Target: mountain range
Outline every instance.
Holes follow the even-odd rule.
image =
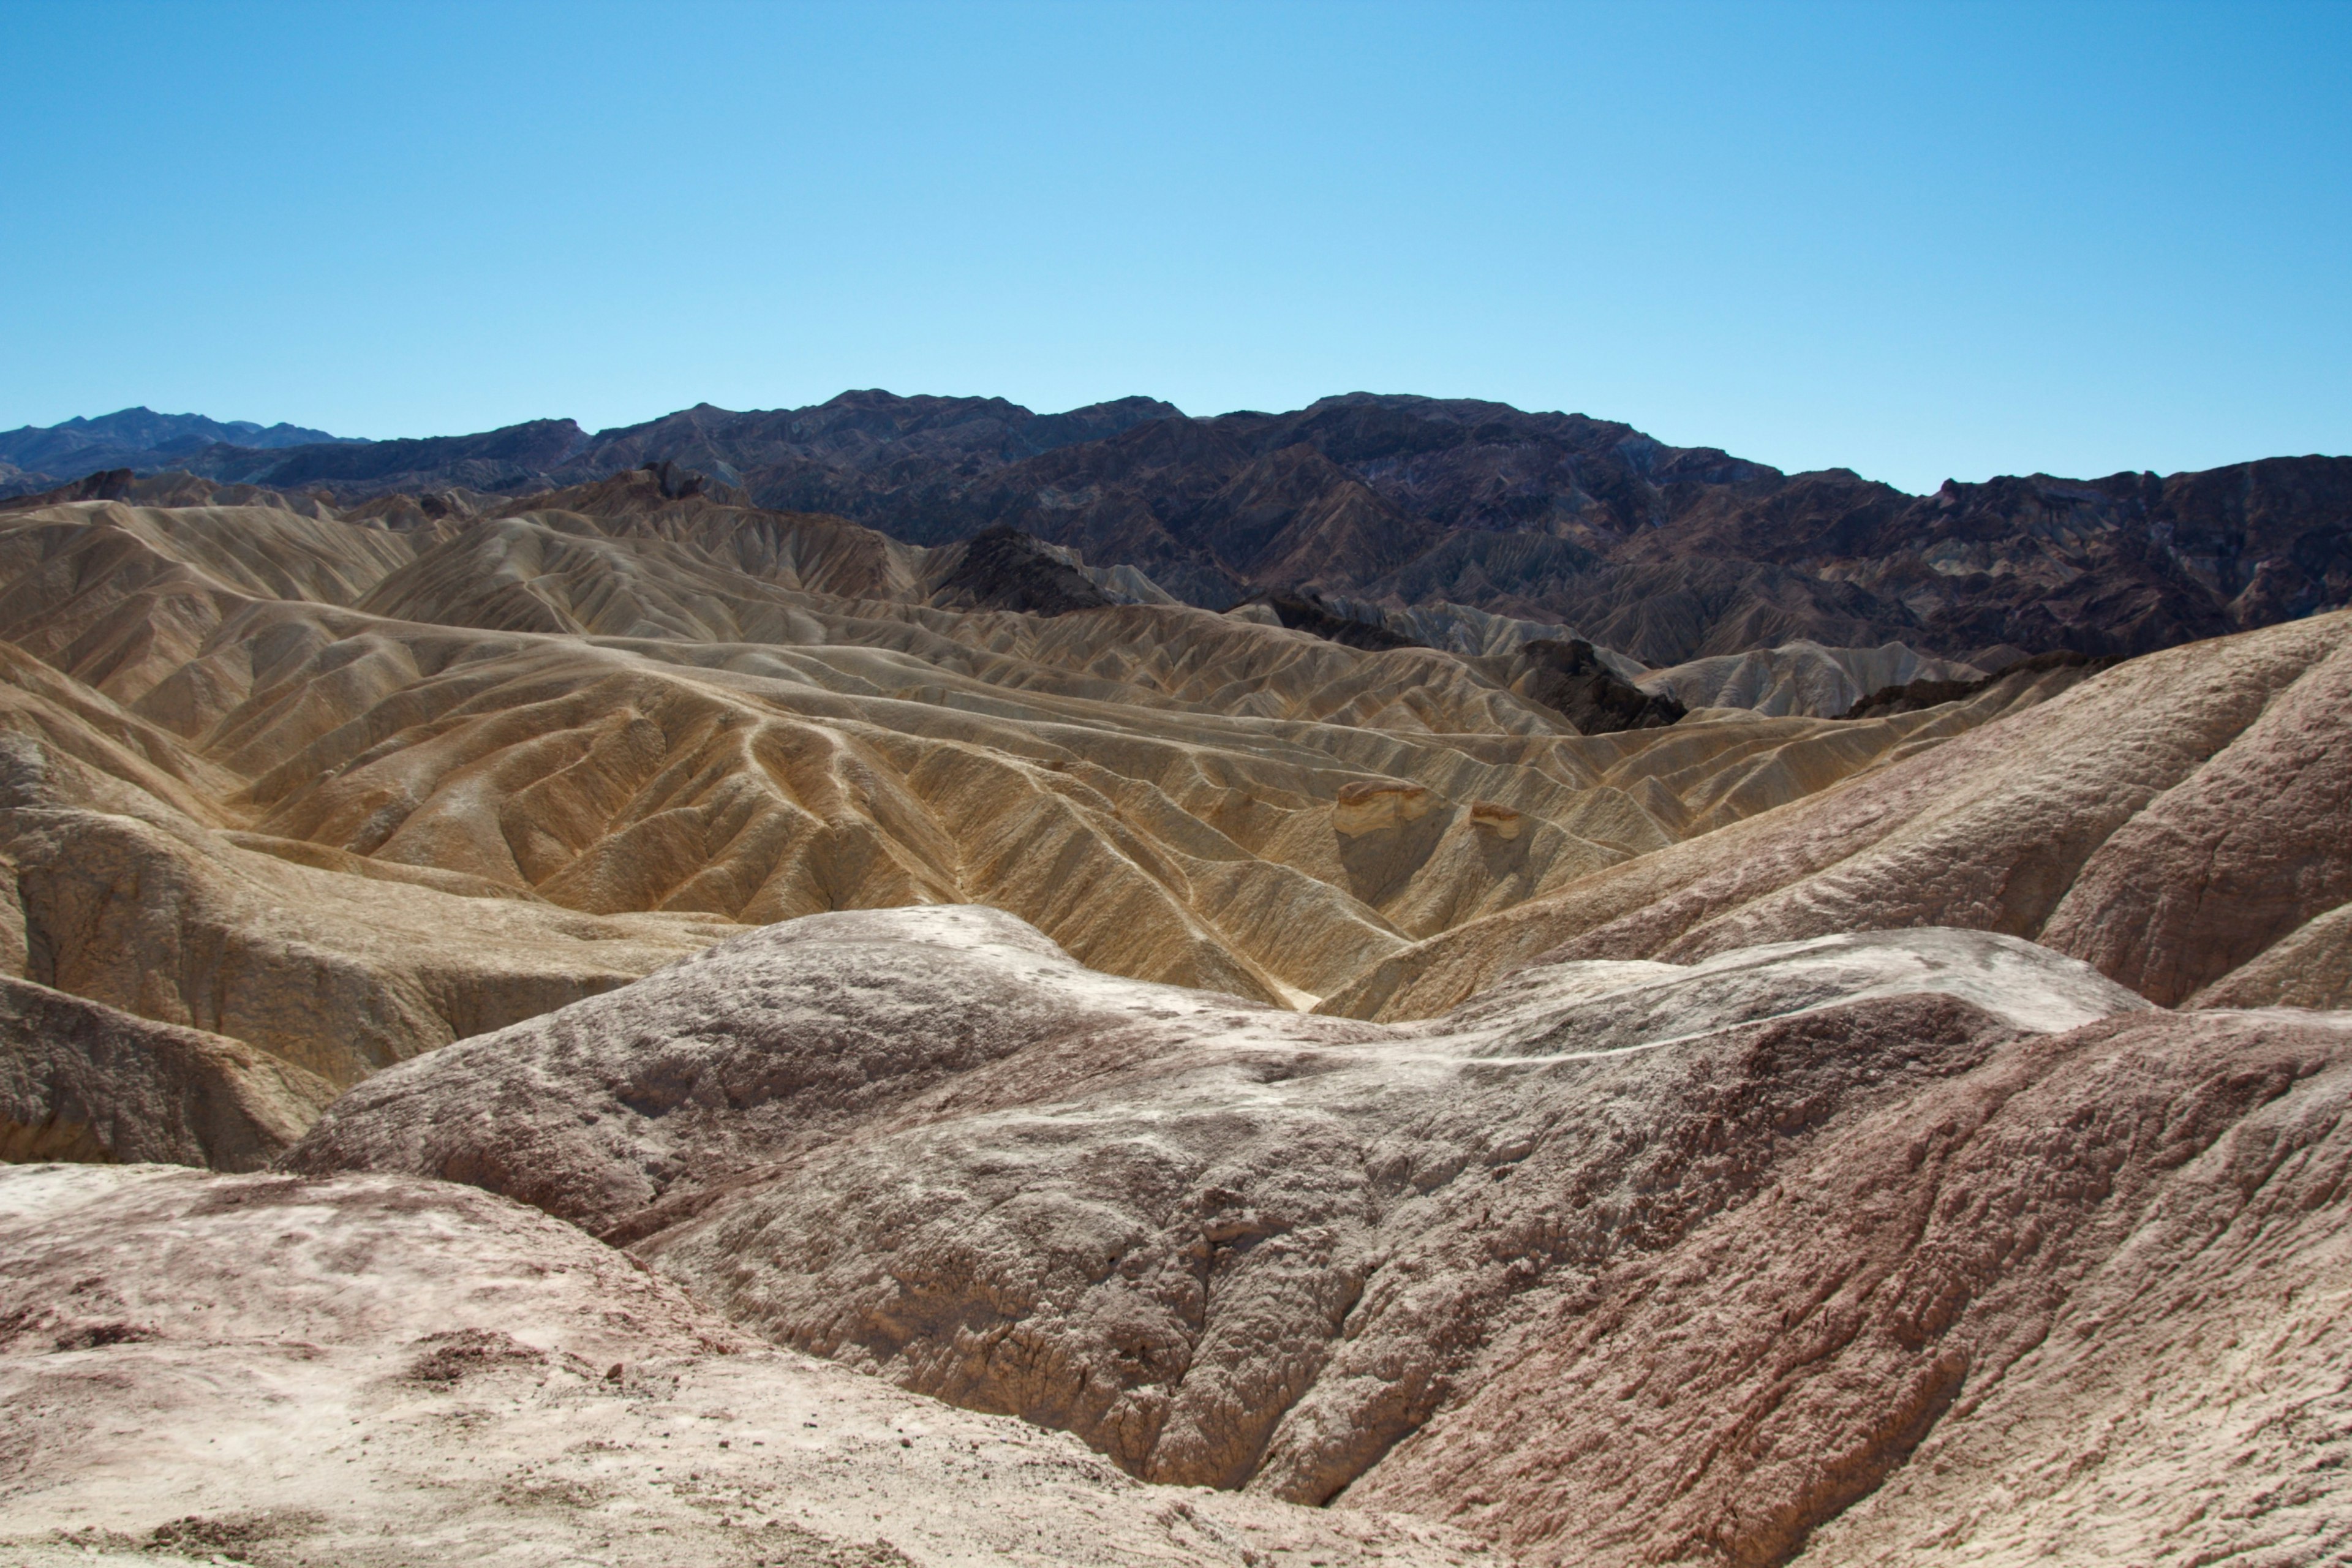
[[[0,437],[0,458],[25,469],[8,487],[30,494],[100,467],[167,472],[349,502],[396,492],[508,497],[573,485],[653,462],[694,468],[760,508],[845,517],[915,544],[941,544],[1004,527],[1079,552],[1097,567],[1133,566],[1180,600],[1220,610],[1264,593],[1307,594],[1361,619],[1443,604],[1560,626],[1654,667],[1807,639],[1832,647],[1894,643],[1988,668],[2025,654],[2133,655],[2352,603],[2352,457],[2277,458],[2190,474],[2001,478],[1915,497],[1841,468],[1791,475],[1710,448],[1668,447],[1621,423],[1473,401],[1350,394],[1286,414],[1237,413],[1199,419],[1142,396],[1042,416],[1005,401],[852,392],[807,409],[737,413],[701,405],[646,424],[596,432],[554,418],[471,436],[373,442],[320,439],[286,426],[231,440],[142,410]],[[124,445],[152,427],[170,444],[138,452]]]
[[[0,503],[0,1562],[37,1568],[548,1563],[893,1568],[985,1563],[1249,1568],[2326,1564],[2352,1553],[2352,626],[2318,544],[2308,605],[2211,541],[2341,540],[2329,458],[2085,486],[2011,480],[1927,500],[1665,447],[1592,420],[1391,398],[1197,421],[1142,402],[1038,418],[1006,405],[855,395],[799,416],[688,414],[593,438],[561,422],[438,442],[209,446]]]
[[[139,406],[95,418],[73,418],[50,427],[26,426],[0,433],[0,464],[39,475],[80,475],[119,466],[153,471],[222,446],[254,451],[347,443],[325,432],[281,423],[267,427],[250,421],[220,422],[196,415],[162,415]]]

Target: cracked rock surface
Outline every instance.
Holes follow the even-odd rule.
[[[1535,1562],[1877,1561],[1966,1505],[1994,1557],[2175,1542],[2165,1562],[2256,1541],[2306,1562],[2339,1546],[2330,1393],[2348,1363],[2327,1282],[2339,1267],[2352,1029],[2330,1014],[2165,1012],[2065,956],[2014,938],[1941,928],[1832,937],[1721,953],[1694,964],[1601,960],[1533,966],[1440,1020],[1391,1026],[1307,1016],[1087,972],[1011,916],[977,908],[819,916],[735,940],[621,991],[403,1065],[348,1095],[288,1158],[296,1170],[379,1169],[478,1182],[610,1236],[745,1328],[953,1402],[1068,1429],[1145,1479],[1444,1516]],[[2200,1349],[2242,1312],[2283,1322],[2250,1367]],[[2217,1505],[2189,1529],[2147,1476],[2200,1474]],[[2155,1385],[2183,1419],[2237,1421],[2210,1447],[2144,1407]],[[2022,1467],[2043,1478],[2023,1516],[1990,1488]],[[2106,1422],[2097,1476],[2084,1481],[2077,1416]],[[2272,1268],[2292,1298],[2214,1305]],[[2247,1467],[2297,1466],[2294,1489],[2227,1481]]]
[[[220,1176],[166,1166],[20,1165],[0,1169],[0,1562],[36,1568],[85,1563],[405,1565],[429,1562],[877,1568],[1030,1560],[1077,1564],[1436,1564],[1471,1561],[1477,1543],[1446,1528],[1135,1483],[1065,1436],[947,1406],[756,1342],[624,1256],[532,1211],[460,1185],[394,1177]]]

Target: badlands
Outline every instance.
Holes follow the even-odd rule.
[[[290,492],[166,473],[0,512],[0,1563],[2323,1563],[2352,1553],[2352,611],[2326,611],[2121,658],[1958,658],[1795,639],[1652,666],[1569,626],[1464,608],[1259,595],[1223,613],[1177,601],[1143,571],[1003,529],[919,545],[656,462],[536,494]]]

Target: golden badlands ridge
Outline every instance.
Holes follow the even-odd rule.
[[[2021,668],[1943,705],[1849,721],[1806,714],[1880,674],[1965,675],[1895,650],[1780,649],[1639,677],[1646,687],[1727,700],[1661,727],[1579,734],[1540,647],[1497,624],[1472,654],[1357,647],[1170,603],[1015,610],[970,544],[920,549],[838,520],[733,507],[641,472],[527,499],[393,496],[350,510],[204,482],[0,516],[0,1561],[634,1563],[2324,1563],[2352,1548],[2352,1345],[2345,1328],[2352,1007],[2352,615],[2336,612],[2096,668]]]

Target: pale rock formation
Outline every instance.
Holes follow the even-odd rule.
[[[1985,673],[1972,666],[1924,655],[1898,641],[1874,647],[1829,647],[1800,639],[1774,648],[1707,657],[1642,674],[1635,682],[1644,690],[1670,694],[1687,708],[1739,708],[1774,716],[1796,714],[1835,719],[1869,693],[1916,680],[1975,680]]]
[[[1431,792],[1419,785],[1382,781],[1376,783],[1354,783],[1342,786],[1333,805],[1332,826],[1336,832],[1347,837],[1397,827],[1427,816],[1433,804]]]
[[[1867,1119],[1829,1132],[1682,1247],[1630,1263],[1569,1300],[1535,1304],[1478,1390],[1403,1442],[1348,1497],[1351,1505],[1412,1505],[1475,1528],[1535,1562],[1849,1564],[2065,1562],[2326,1563],[2352,1552],[2352,1500],[2338,1475],[2352,1456],[2352,1339],[2339,1304],[2352,1279],[2344,1204],[2352,1165],[2352,1018],[2343,1015],[2141,1013],[2018,1044]]]
[[[2167,1014],[2074,961],[2008,936],[1935,929],[1822,938],[1677,963],[1605,961],[1534,966],[1438,1022],[1387,1026],[1300,1016],[1089,973],[995,910],[940,909],[817,916],[736,940],[613,995],[410,1062],[349,1094],[288,1157],[290,1168],[442,1174],[518,1195],[623,1242],[747,1328],[961,1404],[1070,1429],[1141,1477],[1442,1515],[1536,1563],[1725,1562],[1902,1560],[1937,1522],[1962,1519],[1998,1560],[2139,1552],[2184,1563],[2259,1546],[2279,1563],[2316,1563],[2347,1544],[2335,1409],[2352,1349],[2329,1293],[2352,1283],[2343,1208],[2352,1186],[2352,1022],[2323,1014]],[[2249,1360],[2211,1357],[2200,1324],[2280,1313]],[[2189,1309],[2273,1276],[2285,1296]],[[2095,1447],[2101,1479],[2066,1485]],[[2214,1501],[2184,1526],[2176,1497]]]
[[[2338,616],[2316,629],[2326,648],[2297,677],[2281,680],[2257,715],[2207,760],[2105,838],[2045,923],[2044,939],[2160,1002],[2176,1003],[2252,960],[2311,921],[2352,900],[2352,617]]]
[[[887,1568],[1019,1561],[1077,1565],[1438,1564],[1469,1561],[1471,1542],[1439,1526],[1136,1484],[1063,1436],[949,1407],[755,1342],[619,1254],[532,1212],[457,1185],[375,1177],[312,1180],[50,1165],[0,1170],[0,1559],[16,1565],[340,1563],[363,1568],[485,1563]]]

